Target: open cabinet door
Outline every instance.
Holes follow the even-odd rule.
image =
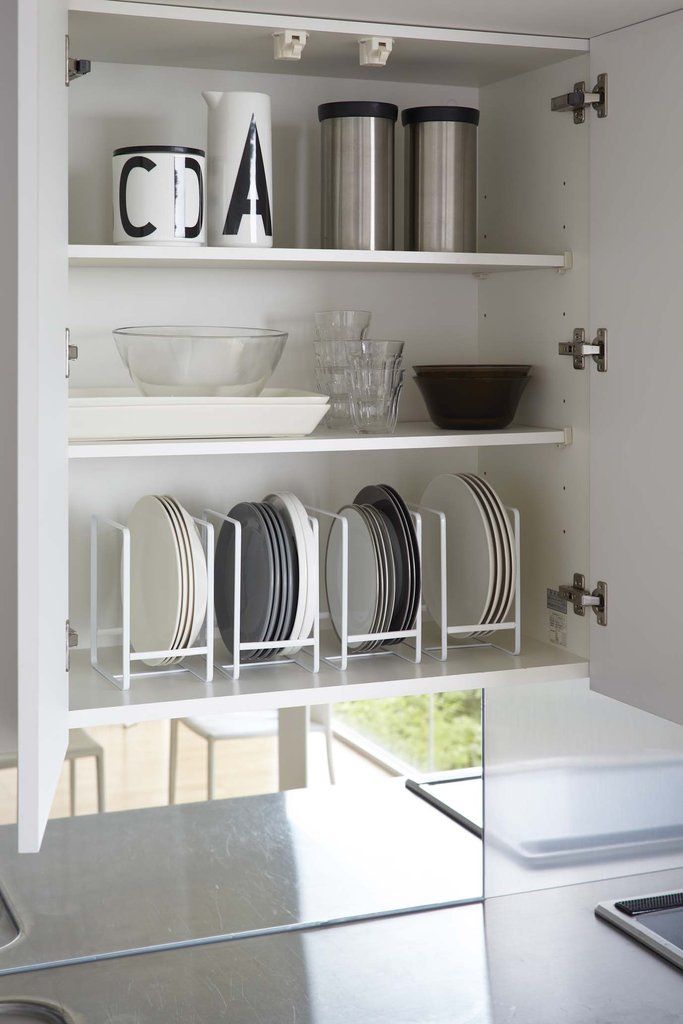
[[[678,12],[593,39],[591,46],[591,83],[602,73],[608,73],[608,118],[591,117],[591,329],[608,328],[608,371],[600,374],[589,359],[591,436],[590,557],[591,586],[603,579],[608,585],[608,625],[603,629],[591,613],[590,662],[593,689],[678,723],[683,723],[683,396],[683,88],[683,13]]]
[[[39,849],[67,745],[68,681],[65,646],[68,593],[67,393],[65,338],[67,315],[68,114],[65,69],[66,0],[9,0],[17,12],[18,66],[18,260],[17,439],[18,707],[19,785],[18,816],[19,849],[27,852]]]

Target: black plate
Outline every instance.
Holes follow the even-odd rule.
[[[299,556],[294,529],[289,516],[285,514],[276,506],[267,501],[263,501],[273,513],[280,530],[281,538],[284,545],[285,565],[285,574],[283,586],[284,614],[284,623],[278,638],[290,640],[295,621],[299,592]],[[287,648],[282,651],[275,651],[274,654],[287,653]]]
[[[241,523],[242,529],[241,613],[240,642],[264,642],[272,613],[275,576],[274,551],[266,521],[253,503],[244,502],[235,506],[227,515]],[[215,557],[214,580],[216,618],[221,637],[228,651],[233,652],[235,530],[231,524],[224,523],[219,534]],[[242,660],[249,660],[255,653],[246,651]]]
[[[393,611],[389,627],[390,632],[403,630],[407,628],[404,624],[408,619],[413,602],[413,586],[412,549],[409,536],[400,507],[391,494],[380,485],[368,485],[360,490],[354,499],[354,503],[373,505],[383,516],[389,532],[396,573],[396,590]]]
[[[399,493],[391,485],[383,484],[379,485],[388,492],[395,500],[402,514],[410,541],[414,567],[413,582],[414,589],[412,605],[405,629],[413,629],[419,609],[421,593],[421,565],[420,554],[413,519],[407,506]]]
[[[263,503],[253,502],[254,507],[265,523],[272,547],[274,570],[274,576],[271,599],[271,614],[264,639],[270,641],[277,638],[283,617],[283,599],[284,557],[280,542],[276,523],[270,509],[264,508]],[[249,660],[256,661],[268,659],[273,653],[271,649],[262,649],[251,652]]]

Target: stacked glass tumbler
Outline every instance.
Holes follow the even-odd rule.
[[[352,426],[359,433],[392,433],[396,425],[399,400],[405,377],[402,365],[403,342],[370,340],[366,336],[371,316],[367,311],[325,311],[315,314],[316,338],[314,343],[316,380],[319,391],[330,396],[330,409],[324,422],[330,429],[344,429]]]

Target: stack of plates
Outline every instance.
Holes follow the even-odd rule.
[[[307,639],[311,632],[317,607],[318,581],[315,568],[317,554],[314,535],[304,506],[293,493],[269,494],[262,502],[242,502],[232,508],[227,515],[241,523],[241,545],[240,643],[253,643]],[[229,652],[234,653],[234,616],[235,548],[236,532],[232,524],[224,523],[219,534],[215,558],[215,606],[217,622],[222,640]],[[284,652],[291,656],[301,648],[289,647],[285,649],[259,649],[242,652],[239,659],[243,662],[268,659]]]
[[[199,633],[207,611],[207,568],[205,555],[197,529],[189,513],[172,497],[148,495],[139,500],[129,517],[128,526],[130,533],[130,607],[131,643],[136,652],[169,651],[191,648]],[[149,666],[173,665],[183,659],[178,657],[144,659]]]
[[[421,499],[422,506],[445,512],[447,524],[447,614],[449,626],[494,624],[505,621],[513,600],[517,571],[513,531],[506,511],[500,499],[489,483],[474,474],[440,475],[428,485]],[[423,550],[424,590],[427,608],[434,619],[441,623],[441,575],[438,530],[434,517],[425,517],[423,521],[425,529]],[[469,635],[480,637],[485,636],[485,632],[476,631]]]
[[[338,512],[348,523],[348,636],[404,631],[414,628],[421,592],[421,569],[417,539],[409,510],[400,495],[388,484],[365,486],[356,496],[353,504],[344,507]],[[326,558],[326,588],[331,621],[338,638],[342,636],[342,590],[343,572],[342,549],[342,524],[336,519],[329,535]],[[349,647],[358,652],[374,651],[384,641],[368,640],[351,643]]]

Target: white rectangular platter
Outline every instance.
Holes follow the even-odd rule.
[[[307,436],[318,426],[328,409],[327,396],[303,391],[267,389],[259,397],[143,397],[135,392],[124,389],[97,390],[78,389],[71,391],[69,399],[69,436],[71,441],[86,441],[291,436]]]

